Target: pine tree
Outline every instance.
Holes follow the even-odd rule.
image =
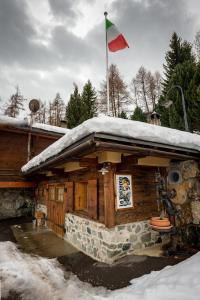
[[[80,124],[81,124],[82,116],[82,102],[81,97],[78,90],[78,87],[75,83],[74,85],[74,91],[72,95],[71,93],[70,99],[67,106],[66,111],[66,116],[67,128],[73,128]]]
[[[124,111],[122,111],[119,116],[119,118],[128,119],[127,113]]]
[[[141,108],[137,106],[134,111],[132,115],[131,116],[131,120],[139,121],[143,122],[147,122],[147,118],[145,114],[143,112]]]
[[[170,80],[175,68],[177,65],[189,60],[194,62],[194,57],[192,53],[192,45],[186,41],[182,41],[182,39],[174,32],[170,41],[170,46],[169,44],[170,49],[167,52],[165,58],[166,62],[163,66],[165,71],[164,73],[165,77],[163,81],[164,90],[165,94],[168,89]]]
[[[192,79],[188,85],[188,88],[185,94],[185,97],[188,103],[187,111],[190,124],[190,127],[192,131],[200,131],[200,61],[195,67],[195,69],[194,74]]]
[[[12,95],[8,101],[8,102],[5,109],[4,114],[10,117],[16,118],[19,114],[21,110],[24,110],[24,103],[25,99],[24,99],[23,95],[20,94],[19,88],[17,85],[16,89],[16,93]]]
[[[88,79],[88,82],[84,85],[83,90],[81,97],[81,114],[82,112],[81,122],[82,122],[95,116],[96,116],[97,110],[96,102],[97,98],[95,88],[94,89],[90,81]]]
[[[167,52],[165,57],[166,61],[164,65],[165,73],[165,77],[163,81],[163,88],[156,110],[160,113],[161,117],[161,125],[165,126],[179,129],[184,130],[184,125],[182,104],[180,91],[173,86],[176,85],[180,85],[182,88],[185,96],[189,83],[194,74],[195,59],[192,52],[192,48],[191,44],[186,41],[182,41],[180,37],[178,37],[176,33],[173,33],[172,38],[170,42],[170,48]],[[173,101],[173,103],[170,108],[167,109],[164,105],[167,100],[166,97]],[[186,99],[186,109],[188,108],[190,99]]]

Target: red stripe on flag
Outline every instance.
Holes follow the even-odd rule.
[[[108,47],[111,52],[115,52],[119,50],[121,50],[127,47],[129,48],[129,46],[124,37],[121,33],[116,39],[111,41],[111,42],[108,43]]]

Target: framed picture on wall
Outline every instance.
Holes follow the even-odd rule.
[[[116,177],[116,209],[123,209],[132,208],[133,206],[133,202],[132,183],[132,176],[130,175],[125,175],[117,174]]]

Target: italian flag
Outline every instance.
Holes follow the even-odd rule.
[[[119,50],[123,49],[129,46],[123,35],[119,32],[117,28],[111,21],[106,18],[106,23],[107,39],[108,47],[111,52],[115,52]]]

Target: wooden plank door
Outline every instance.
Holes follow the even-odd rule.
[[[48,185],[48,191],[47,212],[48,222],[47,220],[48,227],[52,229],[58,236],[63,237],[65,232],[65,218],[66,200],[66,196],[65,185],[63,184],[52,184]]]

